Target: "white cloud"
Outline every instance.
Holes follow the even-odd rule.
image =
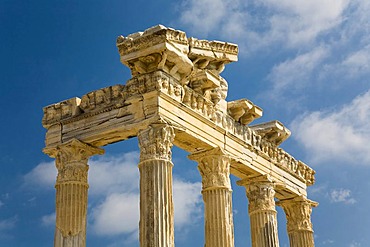
[[[311,84],[311,76],[315,70],[322,61],[328,56],[329,52],[326,47],[320,46],[306,53],[298,55],[294,58],[283,62],[279,64],[274,66],[267,78],[273,83],[273,87],[272,92],[270,96],[276,98],[280,97],[283,92],[290,91],[290,93],[297,91],[301,92],[303,88],[307,87],[310,82]]]
[[[355,204],[356,202],[356,200],[352,197],[351,196],[351,191],[348,189],[335,189],[331,191],[329,196],[332,203],[340,203],[351,204]]]
[[[130,234],[138,232],[139,212],[139,191],[135,193],[115,193],[108,196],[100,205],[93,209],[92,218],[92,226],[96,233],[100,235],[109,235]],[[187,182],[177,179],[175,179],[173,183],[174,204],[175,216],[175,225],[176,229],[181,229],[195,222],[200,219],[200,215],[201,197],[200,193],[201,187],[201,183],[193,183]]]
[[[361,244],[359,242],[355,241],[354,241],[348,246],[351,247],[361,247]]]
[[[200,195],[201,187],[201,183],[192,183],[183,181],[179,179],[175,179],[173,186],[175,218],[175,227],[180,229],[189,224],[198,220],[202,211],[201,208],[201,193]]]
[[[189,0],[183,1],[182,12],[179,20],[186,25],[190,26],[193,31],[200,34],[204,37],[210,33],[219,31],[224,32],[232,38],[235,37],[239,37],[241,33],[244,33],[245,28],[244,24],[245,22],[246,12],[243,12],[242,8],[243,6],[241,1],[237,0]]]
[[[6,231],[13,229],[16,225],[17,220],[18,222],[18,217],[16,216],[6,219],[2,220],[0,220],[0,234],[5,231]]]
[[[318,162],[321,163],[329,161],[348,161],[352,164],[366,165],[370,164],[370,147],[368,143],[370,136],[369,121],[370,123],[370,90],[368,92],[355,98],[352,102],[344,106],[340,109],[331,111],[319,111],[306,114],[295,119],[291,125],[291,128],[294,134],[293,137],[304,146],[309,159],[314,163]]]
[[[271,0],[256,0],[247,2],[238,0],[228,0],[224,1],[220,0],[188,0],[183,2],[184,3],[181,9],[180,22],[188,26],[197,33],[204,35],[214,32],[219,36],[223,36],[223,38],[233,39],[239,43],[246,43],[246,47],[252,48],[267,47],[273,43],[279,43],[289,47],[299,47],[311,43],[316,40],[319,35],[339,25],[344,19],[343,14],[349,3],[349,0],[325,0],[327,1],[313,0],[309,1],[303,0],[285,0],[281,1]]]
[[[97,234],[102,235],[115,235],[127,233],[131,233],[137,231],[138,227],[139,217],[139,196],[137,193],[133,194],[127,193],[114,193],[107,196],[103,202],[100,205],[93,209],[92,215],[93,221],[93,228]]]
[[[48,227],[52,226],[51,227],[55,226],[56,215],[55,212],[47,215],[42,216],[41,220],[42,224],[43,225]]]
[[[112,193],[117,192],[122,192],[123,189],[126,192],[134,191],[138,189],[139,185],[138,181],[139,173],[137,166],[139,159],[139,152],[130,152],[117,156],[103,156],[96,158],[92,159],[89,163],[90,167],[89,174],[89,180],[90,188],[89,193],[94,196],[95,195],[103,195]]]
[[[54,162],[43,162],[38,165],[23,177],[24,181],[24,185],[29,187],[30,188],[34,187],[32,186],[42,187],[46,189],[54,189],[53,185],[54,185],[57,173],[56,167]]]

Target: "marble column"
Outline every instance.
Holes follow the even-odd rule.
[[[205,247],[234,247],[234,234],[232,208],[232,193],[230,181],[230,158],[219,148],[214,149],[200,152],[189,155],[189,158],[198,162],[198,168],[202,177],[202,192],[204,203],[205,235]]]
[[[312,207],[315,207],[319,204],[310,200],[302,196],[290,199],[282,200],[276,203],[283,208],[287,218],[287,230],[289,237],[290,243],[290,247],[314,247],[314,242],[313,229],[311,219]]]
[[[244,179],[237,182],[237,184],[245,187],[247,196],[249,201],[249,205],[248,209],[250,218],[252,247],[279,247],[277,223],[277,213],[275,208],[275,204],[274,195],[275,197],[274,183],[268,175],[267,175]]]
[[[153,124],[147,129],[139,132],[138,136],[140,151],[140,161],[138,166],[140,173],[140,213],[139,236],[141,247],[174,247],[174,213],[172,185],[172,170],[173,164],[171,158],[171,149],[173,145],[174,135],[174,131],[172,127],[164,123]]]
[[[75,138],[54,148],[45,148],[44,152],[50,156],[56,158],[56,166],[58,173],[55,186],[56,190],[56,226],[54,240],[54,247],[82,247],[86,246],[86,221],[87,213],[88,191],[88,158],[93,155],[99,154],[103,154],[104,150],[99,148],[93,147],[76,139]]]

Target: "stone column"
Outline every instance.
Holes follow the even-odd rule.
[[[153,124],[147,129],[139,132],[138,136],[140,151],[140,162],[138,166],[140,171],[140,214],[139,235],[141,247],[174,247],[174,213],[172,187],[172,170],[173,164],[171,160],[171,149],[173,145],[174,135],[174,131],[172,127],[162,122],[157,124]]]
[[[58,171],[55,188],[56,188],[56,226],[54,240],[54,247],[82,247],[86,246],[86,220],[87,212],[88,190],[88,158],[93,155],[99,154],[103,154],[104,150],[99,148],[93,147],[76,139],[74,139],[51,149],[45,148],[43,151],[52,157],[56,158],[56,167]]]
[[[232,207],[232,193],[230,181],[230,158],[219,148],[210,150],[196,153],[189,156],[189,158],[198,162],[198,168],[202,177],[202,191],[204,203],[205,236],[205,247],[234,247],[234,239]]]
[[[287,218],[287,231],[289,236],[290,242],[290,247],[314,247],[313,227],[312,226],[311,219],[312,207],[316,207],[319,203],[309,200],[302,196],[290,199],[284,200],[277,202],[277,205],[281,206],[284,210]]]
[[[249,201],[249,214],[250,218],[251,230],[252,247],[279,247],[278,233],[277,224],[277,213],[275,207],[274,194],[275,196],[274,184],[269,176],[260,176],[252,178],[241,180],[237,182],[237,184],[245,187],[247,196]]]

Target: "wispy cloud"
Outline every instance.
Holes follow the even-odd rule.
[[[350,103],[337,110],[327,110],[308,113],[295,119],[291,125],[291,129],[295,134],[293,137],[301,144],[303,145],[308,156],[314,163],[323,163],[329,161],[351,161],[350,164],[366,165],[370,164],[370,147],[368,143],[370,136],[369,121],[370,123],[370,91],[357,97]]]
[[[15,228],[18,221],[18,216],[13,216],[13,217],[6,219],[0,220],[0,237],[9,237],[10,235],[9,231]]]
[[[351,247],[361,247],[362,246],[359,242],[355,241],[354,241],[348,246]]]
[[[56,215],[55,212],[47,215],[42,216],[41,221],[42,225],[47,227],[51,227],[55,226]]]
[[[267,47],[274,43],[278,43],[283,44],[289,47],[299,47],[311,43],[316,40],[319,35],[341,24],[344,19],[344,11],[349,4],[349,0],[332,0],[322,1],[316,0],[310,1],[298,0],[285,0],[281,1],[267,0],[256,0],[247,2],[238,0],[217,1],[203,0],[188,0],[183,2],[183,6],[180,21],[199,34],[206,35],[212,32],[216,32],[218,36],[233,38],[240,43],[246,43],[249,48]]]
[[[329,195],[332,203],[338,203],[351,204],[355,204],[356,202],[356,201],[351,195],[351,190],[347,189],[335,189],[331,191]]]

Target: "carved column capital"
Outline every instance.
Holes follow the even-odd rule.
[[[274,199],[275,193],[275,185],[271,178],[267,175],[249,178],[237,181],[237,184],[246,188],[246,194],[248,198],[249,202],[249,213],[251,214],[255,212],[262,211],[275,211],[275,203]]]
[[[100,148],[94,147],[87,144],[76,139],[73,139],[69,141],[61,144],[54,148],[46,148],[42,151],[52,157],[56,159],[56,167],[58,170],[57,184],[59,183],[71,181],[86,183],[87,185],[87,175],[88,167],[87,162],[89,157],[98,154],[103,154],[104,150]]]
[[[288,233],[299,231],[308,231],[313,232],[313,229],[311,219],[312,207],[318,206],[318,203],[310,200],[302,196],[297,197],[290,199],[282,200],[276,203],[277,205],[282,207],[286,213],[287,221],[287,229]]]
[[[140,161],[143,161],[153,159],[160,159],[171,160],[172,156],[171,148],[172,148],[175,135],[173,127],[165,123],[156,123],[151,125],[146,129],[139,132],[138,136],[139,146],[141,151],[140,154]]]
[[[226,188],[231,189],[229,174],[230,176],[230,157],[220,148],[215,148],[213,149],[199,152],[188,155],[189,159],[194,160],[198,162],[198,168],[202,177],[202,186],[204,190],[217,187],[222,188]]]

